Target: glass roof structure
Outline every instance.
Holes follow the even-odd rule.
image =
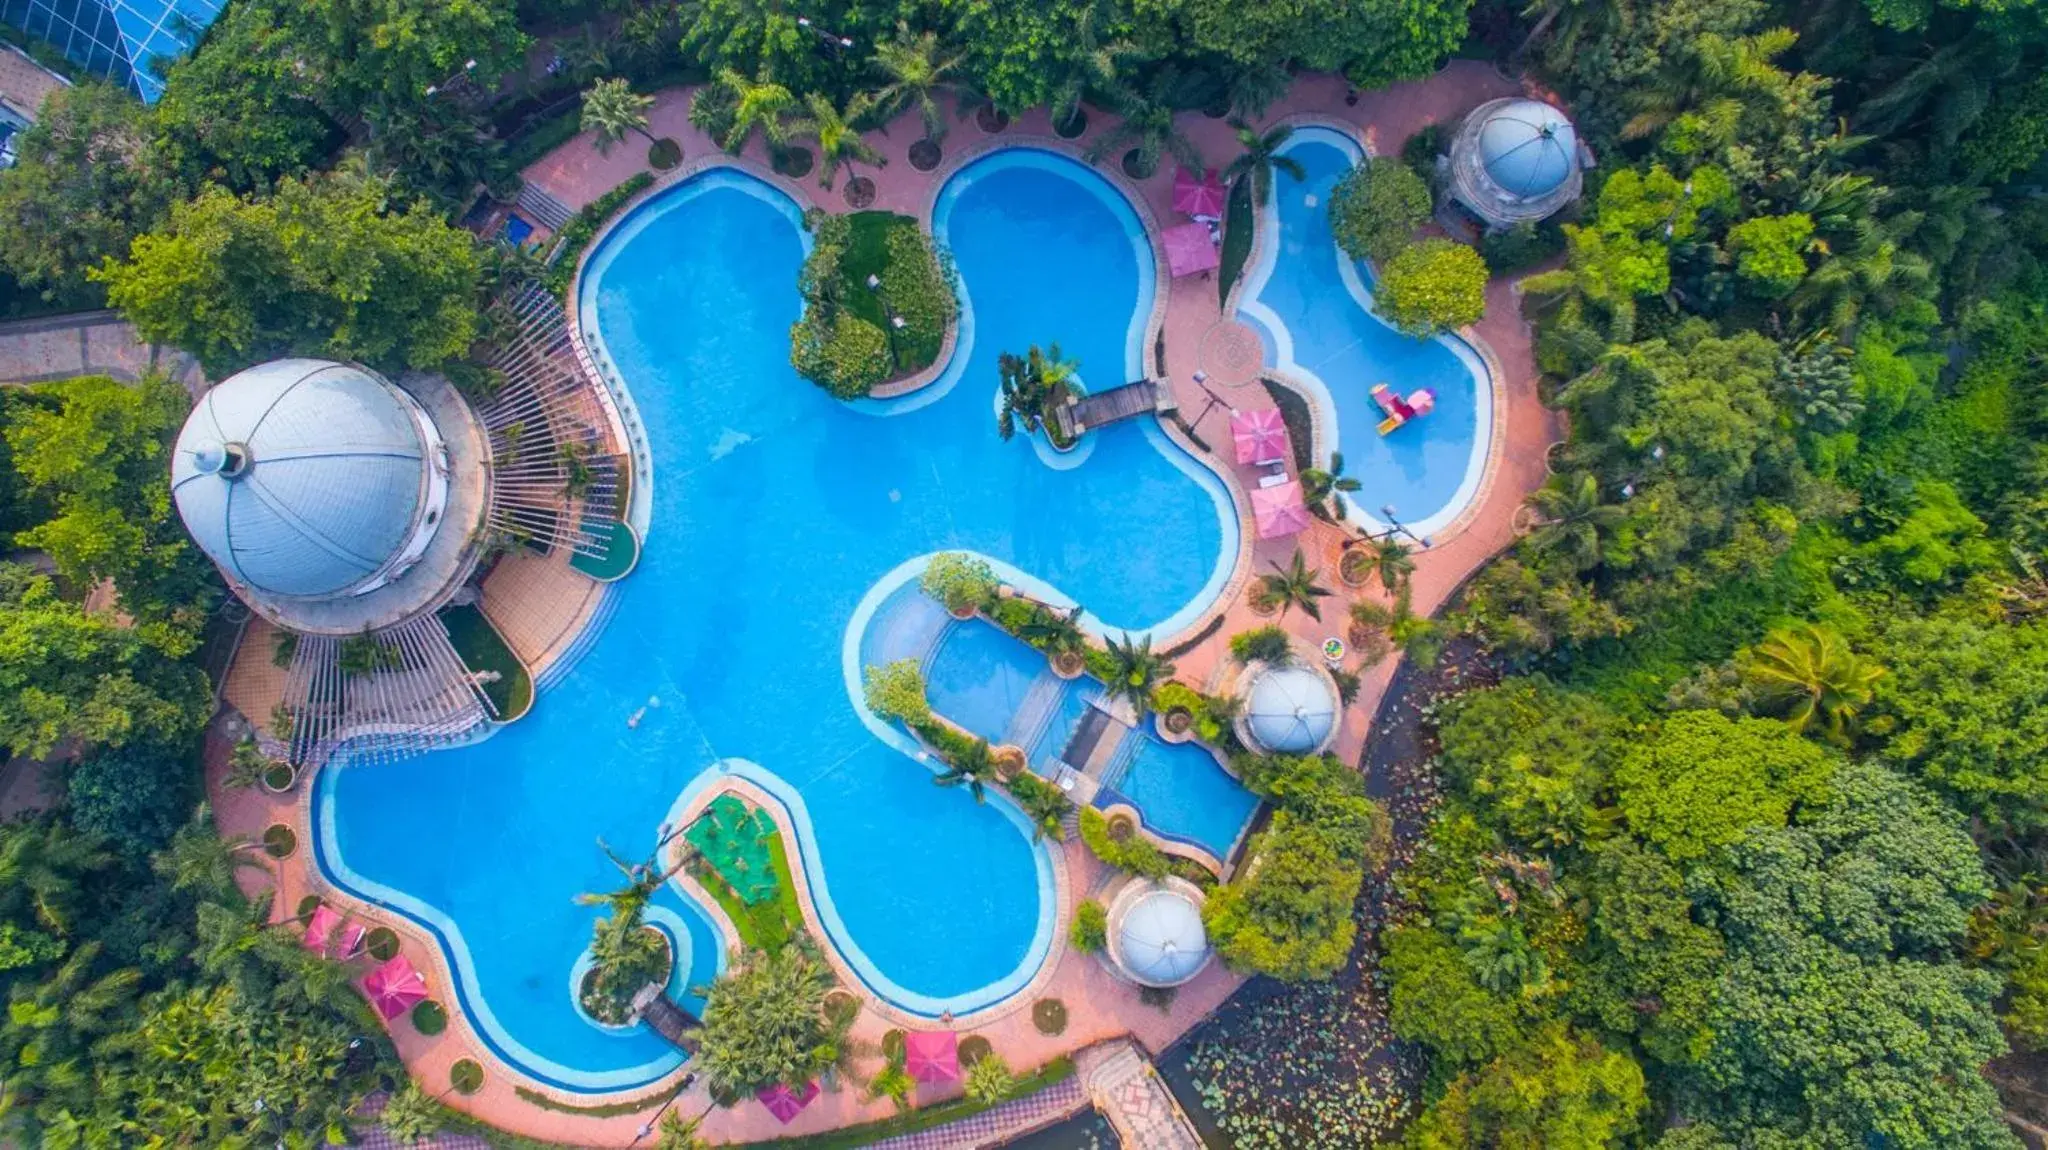
[[[188,50],[224,9],[226,0],[0,0],[0,22],[49,43],[88,74],[123,84],[145,101],[154,102],[163,89],[158,68]]]

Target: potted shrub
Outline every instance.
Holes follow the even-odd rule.
[[[941,145],[929,135],[913,143],[908,150],[908,159],[913,168],[921,172],[930,172],[938,167],[942,158]]]
[[[956,618],[970,618],[985,605],[993,601],[998,584],[992,569],[984,560],[962,553],[946,552],[934,556],[928,563],[919,583],[925,593],[944,604]]]
[[[450,1070],[450,1085],[457,1092],[466,1096],[475,1094],[483,1085],[484,1074],[481,1065],[473,1059],[463,1058],[455,1062]]]
[[[1191,738],[1197,719],[1206,709],[1206,702],[1200,693],[1178,681],[1168,681],[1155,690],[1152,701],[1157,714],[1156,722],[1163,738],[1170,742],[1183,742]]]
[[[1349,547],[1343,553],[1338,566],[1339,579],[1347,586],[1357,588],[1365,585],[1374,573],[1375,565],[1369,551],[1360,547]]]
[[[1016,778],[1026,767],[1026,753],[1019,747],[1005,744],[995,748],[993,756],[1000,778],[1006,781]]]
[[[268,791],[275,794],[288,793],[293,787],[296,780],[296,770],[288,761],[278,760],[272,762],[261,771],[261,785]]]
[[[289,857],[296,850],[296,834],[290,827],[283,824],[273,824],[264,831],[262,838],[264,852],[272,858],[281,860]]]

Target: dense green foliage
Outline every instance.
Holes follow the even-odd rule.
[[[800,941],[775,952],[751,951],[739,956],[710,990],[704,1015],[698,1064],[714,1097],[728,1105],[759,1090],[780,1083],[799,1089],[839,1059],[844,1035],[824,1011],[824,996],[834,985],[829,970],[808,941]]]
[[[958,308],[950,279],[931,240],[912,219],[883,212],[859,212],[846,217],[813,210],[805,220],[813,235],[813,246],[800,272],[798,287],[806,302],[803,317],[791,327],[792,362],[799,372],[839,398],[859,398],[883,380],[915,374],[934,363]]]
[[[1329,206],[1333,234],[1340,247],[1353,258],[1388,261],[1410,244],[1415,231],[1428,217],[1433,206],[1429,186],[1410,167],[1393,157],[1374,157],[1358,165],[1338,183],[1331,196]]]
[[[1488,269],[1477,251],[1466,245],[1433,236],[1405,246],[1385,263],[1375,294],[1375,306],[1380,315],[1405,333],[1419,337],[1462,328],[1477,322],[1484,314]]]

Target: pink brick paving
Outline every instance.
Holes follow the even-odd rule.
[[[1489,287],[1487,316],[1471,333],[1491,352],[1500,417],[1488,477],[1470,515],[1419,558],[1412,591],[1417,611],[1434,612],[1481,563],[1514,540],[1513,512],[1544,477],[1544,450],[1558,435],[1558,421],[1538,401],[1529,334],[1512,284],[1498,280]],[[1090,1044],[1131,1035],[1149,1049],[1162,1049],[1219,1005],[1243,980],[1214,963],[1186,987],[1166,1013],[1143,1005],[1093,957],[1063,952],[1041,993],[1067,1003],[1071,1024],[1061,1037],[1039,1035],[1022,1009],[976,1027],[1014,1067],[1031,1067]],[[476,1095],[446,1100],[483,1120],[526,1136],[575,1145],[628,1146],[644,1116],[592,1117],[543,1109],[517,1097],[515,1073],[489,1058],[459,1013],[441,1036],[421,1037],[401,1018],[392,1035],[410,1070],[433,1091],[445,1088],[449,1068],[458,1058],[473,1057],[486,1064],[486,1084]],[[1379,153],[1394,152],[1413,131],[1517,88],[1486,66],[1457,61],[1430,79],[1361,94],[1355,106],[1344,104],[1345,82],[1338,76],[1303,77],[1266,121],[1308,113],[1351,125]],[[1199,415],[1208,400],[1190,378],[1201,362],[1203,338],[1223,319],[1213,279],[1168,283],[1161,305],[1169,373],[1183,411]],[[907,147],[921,134],[910,116],[868,138],[890,161],[883,168],[860,168],[877,183],[876,207],[922,216],[954,161],[984,139],[971,124],[958,127],[947,143],[948,162],[933,174],[918,173],[906,160]],[[738,1142],[816,1132],[888,1116],[890,1107],[851,1090],[823,1095],[786,1127],[753,1104],[710,1113],[703,1132],[717,1142]],[[1204,683],[1219,666],[1228,634],[1263,623],[1244,602],[1243,581],[1301,545],[1313,563],[1331,569],[1343,539],[1335,528],[1319,525],[1296,541],[1258,544],[1220,607],[1226,619],[1216,638],[1178,660],[1181,677]],[[573,208],[589,203],[643,167],[641,149],[619,148],[602,157],[583,135],[527,169],[527,177]],[[289,797],[219,788],[231,740],[217,729],[208,743],[210,790],[223,834],[257,836],[273,821],[290,822],[308,843],[306,784]],[[1356,762],[1395,666],[1392,659],[1366,671],[1360,697],[1344,714],[1336,753]],[[714,156],[712,143],[688,123],[686,90],[661,92],[649,115],[653,132],[678,139],[691,162]],[[1027,114],[990,144],[1033,141],[1071,152],[1115,122],[1110,113],[1091,109],[1089,138],[1057,142],[1043,110]],[[264,877],[248,871],[245,882],[276,884],[280,916],[317,885],[303,849]],[[404,921],[390,921],[439,998],[447,1000],[449,972],[434,944]],[[1345,595],[1331,570],[1324,577],[1341,595],[1325,602],[1326,624],[1292,612],[1282,624],[1307,642],[1342,632]],[[1220,163],[1236,151],[1228,124],[1189,113],[1181,124],[1207,154]],[[1171,163],[1151,179],[1135,185],[1111,175],[1158,219],[1170,220]],[[1093,891],[1104,873],[1076,841],[1060,848],[1075,892]],[[1227,442],[1224,411],[1205,413],[1197,431],[1211,442]],[[1262,388],[1231,387],[1229,399],[1244,409],[1269,405]],[[815,203],[844,211],[843,197],[808,180],[803,186]],[[856,1035],[873,1042],[888,1027],[872,1009],[856,1025]],[[1241,362],[1242,350],[1220,334],[1216,355]],[[698,1111],[707,1104],[700,1084],[677,1104]],[[1248,484],[1236,467],[1215,464],[1241,492]],[[765,155],[756,144],[744,158],[765,173]],[[925,1093],[930,1102],[956,1091]]]

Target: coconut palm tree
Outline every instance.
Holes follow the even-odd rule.
[[[1033,826],[1033,841],[1040,841],[1049,837],[1060,841],[1064,836],[1062,822],[1073,809],[1073,803],[1059,788],[1028,773],[1021,773],[1009,783],[1010,792]]]
[[[417,1145],[431,1139],[440,1131],[444,1116],[443,1108],[413,1081],[409,1080],[390,1096],[375,1122],[395,1140],[406,1145]]]
[[[1170,104],[1147,93],[1125,90],[1114,100],[1114,108],[1123,119],[1088,148],[1086,157],[1092,164],[1133,149],[1137,155],[1128,170],[1136,178],[1147,178],[1155,172],[1162,154],[1170,154],[1186,168],[1198,170],[1204,166],[1203,157],[1194,143],[1176,124],[1174,110]]]
[[[1742,676],[1765,706],[1784,710],[1787,724],[1803,734],[1819,723],[1827,740],[1845,744],[1853,731],[1858,711],[1872,700],[1874,683],[1886,674],[1885,668],[1857,655],[1836,631],[1805,622],[1794,627],[1774,630],[1737,664]]]
[[[1230,121],[1243,152],[1226,167],[1223,174],[1226,184],[1247,178],[1254,206],[1263,207],[1270,198],[1274,170],[1280,170],[1298,181],[1306,178],[1305,168],[1292,157],[1279,152],[1295,130],[1290,125],[1281,124],[1261,133],[1241,118],[1233,117]]]
[[[997,767],[986,739],[977,738],[948,760],[946,769],[934,778],[935,783],[942,786],[967,785],[977,804],[986,802],[986,785],[997,776]]]
[[[730,97],[729,123],[719,144],[729,153],[739,153],[758,130],[772,154],[786,147],[790,134],[791,116],[797,100],[787,87],[769,80],[752,81],[730,68],[723,68],[715,81]]]
[[[1067,381],[1079,365],[1075,362],[1062,361],[1059,344],[1054,343],[1045,352],[1033,344],[1024,358],[1006,352],[998,357],[1002,400],[998,420],[998,435],[1007,442],[1021,425],[1028,435],[1044,425],[1053,409],[1065,402],[1069,390]]]
[[[1090,94],[1114,91],[1121,69],[1139,55],[1134,45],[1125,40],[1101,41],[1096,26],[1100,6],[1089,5],[1077,18],[1067,33],[1068,47],[1052,65],[1057,71],[1051,88],[1052,96],[1049,102],[1053,125],[1071,125],[1082,110],[1082,103]]]
[[[597,843],[607,858],[628,880],[628,885],[611,891],[582,893],[575,896],[575,902],[581,905],[606,907],[613,917],[637,919],[648,901],[673,872],[660,866],[658,845],[655,855],[637,864],[627,862],[600,838]]]
[[[1308,468],[1301,471],[1300,478],[1305,504],[1322,518],[1340,520],[1345,518],[1344,502],[1333,497],[1339,492],[1354,492],[1361,489],[1360,481],[1344,474],[1345,468],[1344,458],[1341,452],[1332,452],[1328,468]]]
[[[251,841],[242,837],[224,837],[214,832],[209,805],[201,803],[190,820],[173,835],[166,847],[152,858],[152,867],[176,891],[193,893],[203,897],[216,897],[235,891],[235,874],[244,867],[261,867],[260,863],[244,851]],[[4,859],[0,857],[0,882],[13,879]]]
[[[1441,654],[1443,639],[1442,624],[1413,612],[1411,588],[1404,584],[1396,593],[1392,606],[1362,599],[1353,602],[1350,608],[1353,644],[1360,646],[1372,635],[1382,633],[1418,666],[1426,669],[1434,666]]]
[[[1569,564],[1575,572],[1587,570],[1602,561],[1602,536],[1618,527],[1627,514],[1621,506],[1602,502],[1597,477],[1588,471],[1555,477],[1529,496],[1529,505],[1544,521],[1530,539],[1531,549]]]
[[[1114,670],[1112,679],[1104,685],[1112,698],[1120,697],[1129,701],[1141,717],[1147,712],[1154,688],[1163,680],[1172,676],[1175,669],[1174,664],[1152,649],[1152,636],[1149,632],[1135,641],[1126,631],[1121,640],[1111,639],[1108,643],[1108,651]]]
[[[608,154],[611,147],[625,139],[628,134],[638,132],[652,143],[656,140],[647,130],[647,111],[654,103],[653,97],[636,94],[624,78],[597,80],[583,96],[581,124],[582,130],[595,132],[597,149],[601,155]]]
[[[873,64],[889,81],[874,95],[874,106],[884,118],[891,118],[907,108],[917,108],[927,138],[936,144],[942,141],[948,125],[936,97],[950,87],[965,58],[963,53],[948,53],[934,32],[927,30],[913,35],[905,22],[899,21],[894,38],[876,44]]]
[[[1377,575],[1385,589],[1391,593],[1399,590],[1406,585],[1416,566],[1409,547],[1399,539],[1390,534],[1369,541],[1365,550],[1367,571]]]
[[[1273,572],[1259,576],[1260,592],[1267,602],[1276,604],[1282,616],[1292,607],[1300,607],[1310,618],[1320,621],[1319,599],[1329,596],[1332,592],[1315,581],[1321,570],[1307,568],[1304,552],[1297,547],[1287,567],[1272,561]]]
[[[819,184],[828,191],[840,165],[850,167],[855,160],[871,164],[881,164],[881,154],[865,141],[852,125],[871,111],[871,98],[864,94],[852,96],[842,110],[823,94],[814,92],[806,95],[807,116],[794,125],[797,132],[811,135],[817,140],[819,149]]]

